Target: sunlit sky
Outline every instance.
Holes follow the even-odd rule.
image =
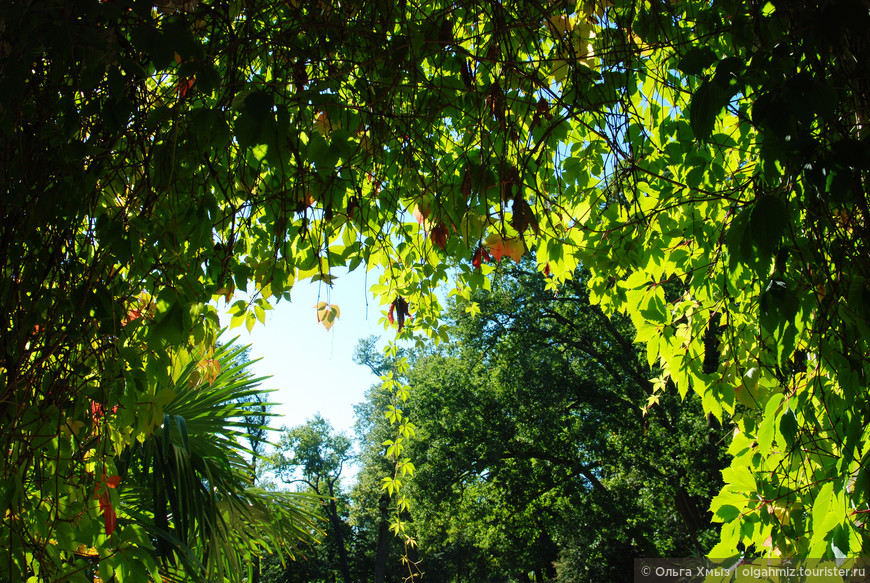
[[[266,324],[257,323],[250,335],[244,325],[224,333],[227,338],[238,336],[240,344],[251,344],[251,359],[261,358],[254,365],[254,372],[259,376],[272,375],[261,384],[265,389],[276,389],[269,399],[282,404],[274,409],[282,418],[273,420],[272,425],[290,427],[301,424],[319,412],[335,428],[353,437],[353,405],[363,400],[365,391],[378,380],[367,367],[354,364],[352,356],[358,340],[374,334],[382,338],[381,347],[395,331],[387,331],[377,322],[383,317],[380,307],[367,290],[378,279],[374,272],[369,273],[367,282],[364,268],[352,273],[338,277],[332,289],[323,284],[303,282],[293,287],[291,302],[281,301],[266,313]],[[339,306],[340,316],[328,332],[317,320],[315,306],[320,300]],[[229,323],[229,316],[222,316],[222,322]],[[224,302],[219,301],[219,310],[224,311]]]

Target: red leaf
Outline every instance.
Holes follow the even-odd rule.
[[[433,228],[430,234],[431,239],[434,245],[438,247],[442,250],[446,250],[446,245],[448,234],[447,227],[442,223]]]
[[[107,535],[111,535],[114,531],[116,527],[117,523],[117,516],[113,508],[109,506],[108,511],[104,516],[104,522]]]
[[[493,259],[484,247],[480,246],[475,252],[472,259],[472,264],[475,269],[480,269],[483,261],[489,262]]]
[[[407,318],[411,318],[408,302],[401,297],[397,297],[397,299],[392,302],[388,314],[388,319],[392,325],[394,322],[394,314],[398,321],[398,331],[402,331],[406,317]]]
[[[195,83],[195,77],[191,77],[187,78],[183,78],[179,80],[177,86],[176,90],[178,99],[184,99],[191,91]]]
[[[519,262],[525,252],[525,248],[522,238],[518,237],[505,239],[496,234],[488,236],[486,243],[493,257],[497,262],[504,256],[511,257],[515,262]]]
[[[104,516],[104,524],[107,535],[111,535],[115,530],[117,523],[117,516],[112,504],[108,493],[108,489],[102,488],[102,490],[98,484],[97,489],[102,491],[96,496],[99,501],[100,508]]]
[[[375,177],[372,173],[367,171],[366,176],[367,180],[373,185],[373,189],[374,195],[378,195],[381,190],[383,185],[381,181]]]
[[[513,210],[512,225],[522,235],[530,226],[537,235],[539,232],[539,227],[538,222],[534,215],[530,206],[527,201],[520,197],[516,197],[512,207]]]
[[[346,212],[349,219],[353,220],[355,218],[356,212],[359,207],[359,202],[357,197],[353,196],[348,199],[346,208]]]
[[[120,476],[110,476],[106,478],[106,482],[109,488],[117,488],[120,482],[121,478]]]
[[[330,133],[332,129],[332,125],[326,112],[321,110],[317,115],[314,122],[314,129],[324,137],[327,137]]]
[[[130,308],[127,313],[126,318],[122,321],[121,325],[124,326],[137,319],[141,318],[143,314],[141,310],[137,308]]]
[[[91,406],[93,420],[97,420],[104,416],[106,412],[102,404],[93,400]],[[117,404],[111,410],[112,413],[116,413],[118,408]]]
[[[111,502],[108,498],[108,494],[105,494],[105,503],[101,496],[100,504],[104,514],[104,522],[106,533],[107,535],[111,535],[115,530],[117,523],[117,516]]]
[[[413,215],[419,224],[423,224],[426,218],[426,216],[420,208],[419,206],[415,206],[413,210]]]
[[[301,62],[297,62],[294,68],[293,74],[294,76],[294,81],[297,86],[296,90],[303,90],[305,85],[307,85],[309,80],[307,72],[306,65]]]
[[[550,104],[542,96],[537,104],[536,111],[536,115],[542,115],[549,121],[553,119],[553,115],[550,111]]]

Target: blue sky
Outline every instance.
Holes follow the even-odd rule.
[[[261,358],[253,367],[257,376],[272,375],[262,384],[265,389],[278,389],[270,398],[282,404],[274,409],[284,418],[273,420],[273,425],[290,427],[301,424],[318,412],[338,430],[344,430],[353,438],[353,405],[363,400],[365,391],[378,380],[367,367],[353,364],[352,355],[358,339],[374,334],[382,338],[381,346],[395,334],[395,330],[385,330],[378,322],[382,316],[380,307],[368,291],[368,287],[377,282],[376,272],[369,273],[368,282],[363,268],[339,277],[332,288],[320,283],[302,282],[293,287],[291,302],[282,301],[266,314],[266,324],[257,324],[249,335],[244,325],[226,332],[225,337],[239,337],[240,344],[251,344],[251,358]],[[315,306],[321,300],[340,307],[340,316],[329,331],[317,322]],[[220,300],[218,308],[223,312],[225,304]],[[229,316],[224,316],[221,321],[229,323]]]

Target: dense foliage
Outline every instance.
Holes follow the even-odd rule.
[[[0,570],[7,579],[82,575],[91,567],[78,548],[97,548],[99,568],[124,548],[133,571],[155,570],[163,554],[135,529],[109,527],[104,491],[125,453],[173,430],[166,413],[178,397],[166,392],[192,366],[207,377],[217,327],[216,300],[231,302],[234,324],[252,326],[301,278],[334,283],[340,267],[380,267],[373,291],[405,337],[420,333],[445,340],[436,288],[453,278],[461,296],[488,285],[489,261],[518,259],[531,249],[554,290],[583,264],[591,298],[606,314],[627,313],[664,390],[698,394],[705,412],[737,423],[724,488],[711,507],[723,527],[714,555],[727,558],[751,547],[759,552],[836,557],[855,555],[867,546],[868,482],[868,227],[868,8],[862,0],[808,2],[619,0],[612,2],[357,2],[112,0],[30,0],[0,4],[0,360],[1,521]],[[387,489],[394,494],[413,467],[400,454],[412,429],[400,404],[408,395],[399,385],[391,414],[397,429],[390,452],[397,466]],[[316,316],[331,326],[339,310],[325,303]],[[157,529],[166,515],[150,510],[138,518]],[[211,570],[207,550],[192,553]]]
[[[468,314],[469,302],[457,302],[445,321],[451,326],[451,343],[412,358],[407,380],[412,388],[408,406],[417,422],[417,436],[410,453],[418,469],[410,486],[414,525],[426,580],[525,581],[530,572],[543,581],[623,580],[633,571],[633,557],[704,555],[715,544],[718,528],[710,523],[709,502],[719,488],[729,430],[706,423],[697,395],[682,401],[675,391],[659,393],[648,380],[650,369],[640,351],[631,344],[633,328],[624,316],[610,319],[589,303],[580,277],[556,294],[545,290],[542,275],[515,268],[494,279],[491,293],[475,293],[475,316]]]

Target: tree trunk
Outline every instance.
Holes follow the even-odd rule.
[[[376,555],[375,560],[375,570],[374,583],[384,583],[389,539],[389,526],[387,516],[389,497],[386,493],[381,496],[379,501],[380,519],[378,529],[378,538]]]
[[[626,525],[628,532],[647,558],[657,557],[658,555],[654,546],[639,529],[636,525],[632,525],[618,504],[614,499],[611,493],[586,466],[579,464],[578,469],[579,473],[592,483],[593,487],[604,496],[615,518]]]
[[[330,498],[328,506],[328,510],[334,533],[339,554],[340,566],[345,583],[352,583],[347,552],[341,528],[342,524],[337,512],[337,507],[335,503],[333,481],[327,480]]]
[[[697,538],[698,532],[709,525],[704,519],[697,506],[680,483],[677,487],[674,499],[675,506],[683,521],[691,537],[693,544],[699,552],[703,553],[704,551]]]

